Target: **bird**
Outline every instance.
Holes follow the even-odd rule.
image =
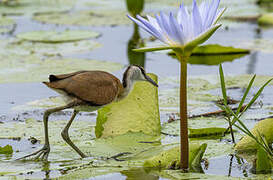
[[[49,109],[44,112],[43,119],[44,128],[45,142],[44,146],[39,150],[35,152],[18,159],[25,159],[33,156],[37,159],[48,161],[48,157],[50,152],[50,146],[48,134],[48,119],[51,114],[60,111],[67,109],[73,109],[73,113],[70,119],[62,131],[61,135],[64,141],[69,145],[83,158],[87,157],[71,140],[69,136],[69,129],[71,125],[77,114],[81,111],[86,111],[90,112],[95,111],[101,108],[106,105],[116,101],[120,101],[125,98],[126,98],[133,88],[135,81],[146,81],[157,87],[159,85],[149,77],[146,73],[143,67],[136,65],[129,65],[123,74],[122,83],[118,78],[111,74],[107,72],[103,71],[79,71],[67,74],[53,75],[49,75],[49,82],[43,82],[46,86],[60,94],[64,100],[65,105]]]

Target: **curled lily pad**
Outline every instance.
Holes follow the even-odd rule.
[[[12,146],[8,145],[7,145],[3,147],[0,147],[0,154],[12,154],[13,152]]]
[[[137,82],[134,86],[134,88],[130,94],[123,100],[119,102],[112,103],[104,107],[98,111],[97,123],[96,128],[96,137],[104,137],[113,136],[126,133],[129,131],[134,132],[142,132],[146,134],[153,135],[159,135],[161,127],[160,124],[160,120],[158,102],[158,95],[157,88],[149,83],[145,82]],[[148,74],[156,83],[157,81],[157,76],[153,74]]]
[[[172,167],[178,167],[180,163],[180,148],[179,146],[170,149],[166,151],[164,151],[157,155],[145,161],[143,165],[144,167],[155,168],[162,168],[164,169]],[[189,161],[190,167],[196,166],[200,165],[202,157],[206,149],[207,145],[208,144],[204,144],[200,145],[199,143],[191,143],[189,147]]]
[[[66,42],[77,41],[85,39],[94,38],[99,36],[99,33],[90,31],[74,30],[68,30],[66,31],[59,32],[55,31],[36,31],[23,33],[17,34],[17,37],[21,39],[35,42],[54,43],[59,43]]]
[[[273,118],[269,118],[258,122],[251,131],[254,136],[258,137],[258,133],[259,133],[264,136],[266,140],[269,144],[273,142]],[[255,140],[248,136],[245,136],[236,144],[235,149],[240,152],[244,151],[257,150],[259,147],[256,142]]]
[[[271,159],[268,156],[268,154],[263,148],[259,147],[257,151],[257,157],[255,171],[257,174],[260,173],[270,173],[272,168],[273,163]]]

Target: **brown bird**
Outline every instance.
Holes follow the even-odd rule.
[[[147,81],[157,87],[158,86],[150,77],[146,75],[145,71],[142,67],[134,65],[130,65],[123,74],[123,78],[122,82],[112,74],[102,71],[80,71],[68,74],[56,75],[49,75],[49,82],[42,82],[47,86],[62,95],[63,95],[66,105],[46,110],[43,117],[45,136],[45,144],[40,150],[19,159],[24,159],[36,155],[35,159],[47,160],[50,152],[50,147],[48,135],[48,118],[50,114],[69,108],[73,108],[74,110],[72,117],[64,128],[61,133],[62,138],[83,158],[87,156],[70,140],[68,131],[75,117],[79,111],[89,111],[89,112],[97,110],[110,103],[121,100],[127,96],[133,88],[134,82],[139,81]]]

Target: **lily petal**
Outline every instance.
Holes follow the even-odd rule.
[[[192,14],[193,20],[193,25],[192,23],[193,27],[194,33],[195,36],[199,35],[202,31],[202,21],[200,13],[198,7],[196,3],[196,0],[194,0],[193,3],[193,10]]]

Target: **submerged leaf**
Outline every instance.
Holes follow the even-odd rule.
[[[13,152],[12,146],[8,145],[7,145],[3,147],[0,147],[0,154],[12,154]]]
[[[65,31],[60,32],[54,31],[35,31],[17,34],[17,36],[18,38],[26,40],[35,42],[54,43],[59,43],[66,42],[77,41],[85,39],[94,38],[99,36],[99,33],[90,31],[76,30],[67,30]]]
[[[123,100],[119,102],[115,102],[104,107],[98,110],[97,122],[96,127],[96,137],[104,137],[113,136],[125,133],[129,131],[134,132],[142,132],[146,134],[153,135],[159,135],[161,130],[160,121],[158,101],[158,91],[156,87],[151,84],[147,82],[137,82],[134,87],[131,93]],[[156,83],[157,81],[157,76],[153,74],[148,74]]]

